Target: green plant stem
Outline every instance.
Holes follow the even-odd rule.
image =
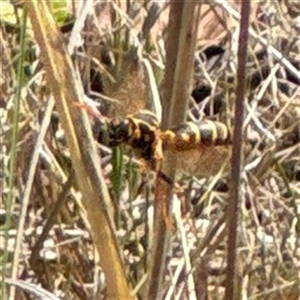
[[[14,105],[14,109],[12,129],[12,135],[10,152],[9,173],[8,183],[9,191],[8,195],[5,202],[6,216],[4,228],[5,228],[4,249],[8,249],[8,233],[12,223],[11,221],[13,208],[14,204],[14,176],[16,163],[17,147],[19,129],[18,126],[19,125],[20,109],[21,94],[23,83],[24,74],[24,70],[25,48],[25,43],[27,18],[27,14],[26,10],[23,10],[23,15],[21,20],[20,33],[20,53],[18,58],[18,62],[17,77],[15,98]],[[6,268],[6,264],[8,260],[8,254],[9,253],[5,252],[1,260],[4,269]],[[6,295],[6,290],[4,284],[2,284],[2,295]]]

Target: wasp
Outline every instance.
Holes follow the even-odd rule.
[[[123,118],[113,118],[98,122],[97,128],[94,132],[95,139],[101,144],[111,147],[115,147],[124,144],[128,145],[134,149],[138,156],[145,160],[153,168],[158,157],[162,158],[164,151],[170,151],[175,152],[179,159],[179,165],[181,169],[188,171],[194,168],[201,159],[204,165],[210,162],[206,160],[205,156],[209,155],[209,159],[213,165],[214,156],[213,153],[223,153],[221,160],[228,156],[228,150],[225,146],[231,145],[231,136],[229,128],[223,123],[216,121],[208,120],[204,120],[197,122],[187,122],[166,130],[161,130],[158,120],[155,114],[147,110],[143,110]],[[157,150],[158,144],[163,149]],[[219,168],[211,168],[216,170]]]

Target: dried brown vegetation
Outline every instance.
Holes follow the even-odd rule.
[[[31,299],[30,293],[40,295],[47,299],[114,299],[112,289],[116,289],[116,298],[122,299],[122,288],[126,296],[129,288],[136,299],[152,299],[147,292],[147,284],[156,279],[149,269],[153,247],[153,223],[154,195],[164,192],[155,190],[155,172],[142,173],[138,159],[128,151],[96,145],[101,162],[94,168],[83,157],[91,151],[88,138],[91,132],[76,128],[85,112],[71,106],[71,115],[67,114],[60,95],[74,95],[74,103],[82,91],[89,96],[89,105],[94,105],[106,116],[123,116],[145,107],[167,116],[164,74],[171,74],[172,65],[167,67],[165,46],[169,13],[169,3],[145,1],[113,1],[109,3],[87,1],[80,9],[80,1],[70,1],[68,10],[73,17],[72,23],[60,26],[59,41],[54,39],[50,50],[41,46],[42,37],[29,26],[24,33],[26,20],[22,6],[18,9],[19,19],[14,25],[1,18],[0,44],[2,67],[0,81],[0,139],[1,159],[0,182],[1,193],[0,212],[0,241],[2,264],[3,299]],[[237,230],[236,260],[240,291],[244,299],[300,299],[300,42],[299,7],[292,1],[254,2],[252,7],[246,78],[243,157],[241,169],[239,224]],[[168,250],[166,257],[167,267],[159,274],[163,279],[157,298],[166,299],[223,299],[225,294],[227,246],[226,242],[225,211],[230,200],[227,183],[230,172],[228,165],[232,145],[195,153],[179,153],[177,169],[184,170],[175,177],[179,187],[172,196],[173,205],[169,233]],[[205,117],[221,121],[232,127],[236,92],[237,45],[240,7],[238,3],[216,1],[201,6],[192,86],[195,103],[188,108],[199,112],[199,118]],[[50,71],[59,61],[49,53],[62,49],[73,73],[64,73],[68,78],[56,78],[56,70]],[[220,46],[226,51],[208,58],[212,44]],[[98,218],[97,209],[93,212],[93,196],[98,202],[104,217]],[[210,89],[208,95],[198,102],[196,95],[203,93],[203,86]],[[123,271],[126,275],[126,283],[112,281]],[[106,228],[112,239],[98,237]],[[113,251],[115,255],[104,255],[100,247]],[[73,80],[76,87],[60,86]],[[104,182],[97,174],[100,163]],[[221,106],[218,113],[212,113],[212,108]],[[68,131],[68,124],[74,125],[74,131]],[[114,256],[117,270],[110,263]],[[123,263],[118,265],[118,250]],[[48,53],[39,53],[37,45]],[[77,149],[82,156],[74,156]],[[35,26],[32,12],[30,21]],[[118,243],[113,245],[114,236]]]

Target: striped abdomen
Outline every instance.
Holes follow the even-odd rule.
[[[185,123],[174,128],[163,132],[160,135],[163,144],[163,148],[168,150],[183,151],[195,149],[205,146],[210,146],[225,145],[230,143],[230,133],[228,127],[224,124],[220,122],[208,120],[205,120],[198,123],[190,122]]]

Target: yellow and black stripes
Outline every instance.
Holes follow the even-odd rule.
[[[188,122],[162,132],[157,118],[151,111],[144,110],[127,117],[123,119],[117,118],[110,119],[103,123],[101,128],[96,137],[99,143],[105,144],[111,147],[117,146],[123,143],[128,145],[138,152],[139,155],[146,160],[154,160],[155,148],[160,139],[163,150],[180,151],[186,151],[199,148],[221,145],[225,145],[230,143],[230,133],[227,126],[220,122],[208,120],[204,120],[199,122]]]
[[[109,146],[115,146],[119,144],[124,143],[130,146],[137,151],[141,157],[147,160],[151,159],[153,155],[152,145],[156,138],[156,134],[159,127],[158,121],[155,115],[149,111],[141,111],[133,115],[129,115],[126,119],[112,119],[110,123],[109,130]]]
[[[122,144],[127,144],[137,151],[139,155],[146,160],[152,159],[153,153],[152,145],[156,139],[156,135],[159,128],[159,123],[156,116],[151,111],[143,110],[124,118],[115,118],[98,121],[95,129],[94,125],[94,136],[99,143],[112,147]]]
[[[227,126],[220,122],[208,120],[204,120],[197,123],[193,122],[188,122],[180,125],[176,127],[163,132],[160,135],[160,139],[162,140],[163,148],[168,150],[183,151],[195,149],[205,146],[221,145],[230,144],[230,133]]]

